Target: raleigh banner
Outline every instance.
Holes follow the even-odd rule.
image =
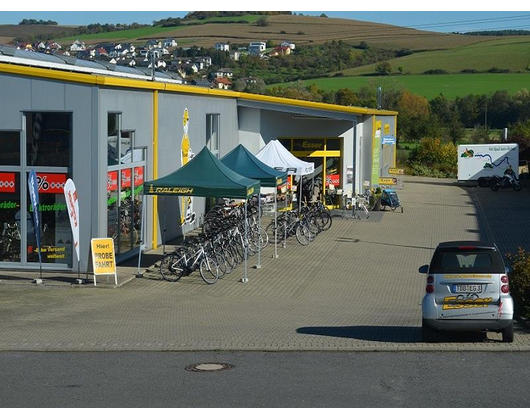
[[[69,178],[66,182],[64,188],[64,193],[69,216],[72,231],[74,247],[76,252],[78,261],[80,260],[79,239],[79,212],[78,197],[74,182]]]

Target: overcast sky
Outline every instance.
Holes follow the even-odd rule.
[[[530,30],[530,12],[518,11],[504,11],[498,12],[474,11],[470,12],[460,11],[428,11],[424,12],[414,11],[380,11],[376,12],[368,11],[295,11],[307,15],[319,15],[323,13],[330,17],[338,17],[397,25],[432,31],[447,32],[461,32],[491,29],[521,29]],[[0,11],[0,24],[17,24],[23,19],[34,19],[53,20],[62,25],[86,25],[90,23],[129,23],[136,22],[150,25],[153,21],[168,17],[183,17],[188,11],[122,11],[118,12],[82,11]]]

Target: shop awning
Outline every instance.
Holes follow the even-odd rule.
[[[221,162],[231,169],[243,176],[252,179],[259,180],[262,187],[275,187],[284,184],[287,179],[287,173],[279,171],[267,165],[258,159],[247,149],[243,145],[239,145],[221,159]]]
[[[314,163],[302,161],[293,155],[277,140],[272,140],[256,154],[256,157],[265,164],[278,170],[288,172],[288,173],[300,176],[308,175],[314,172]]]
[[[243,198],[247,198],[259,193],[260,187],[260,182],[255,180],[244,177],[229,168],[214,156],[205,146],[191,161],[171,174],[153,181],[148,181],[144,183],[144,194],[149,195],[170,195],[212,197]]]

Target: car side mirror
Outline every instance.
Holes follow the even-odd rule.
[[[426,274],[428,273],[429,265],[424,265],[420,267],[418,271],[420,272],[418,273]]]

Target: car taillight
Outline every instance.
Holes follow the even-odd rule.
[[[434,277],[432,276],[428,276],[427,279],[427,283],[430,284],[434,283]]]
[[[434,286],[432,284],[428,284],[426,287],[426,293],[433,293],[434,291]]]
[[[502,282],[501,291],[503,293],[509,293],[509,280],[508,276],[504,275],[502,276],[501,277],[501,284]]]

